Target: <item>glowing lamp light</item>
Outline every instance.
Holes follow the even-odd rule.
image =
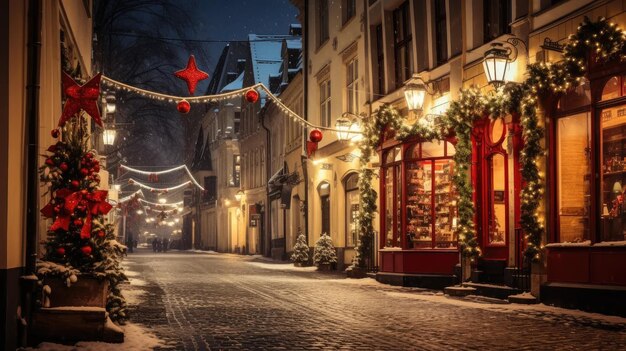
[[[164,204],[168,201],[164,198],[159,198],[158,201],[160,204]]]
[[[179,223],[180,219],[179,218],[175,218],[174,221],[175,223]]]
[[[108,95],[106,98],[106,112],[107,114],[111,114],[115,113],[116,110],[115,97],[114,95]]]
[[[108,128],[103,131],[103,141],[105,145],[113,145],[115,140],[116,134],[116,130],[112,128]]]
[[[351,133],[350,135],[350,130],[352,123],[350,120],[344,117],[341,117],[336,120],[335,127],[337,135],[338,140],[341,141],[347,141],[350,139]]]
[[[492,43],[492,47],[485,52],[483,63],[483,66],[488,83],[492,84],[496,89],[505,84],[506,82],[507,70],[511,61],[509,56],[511,51],[507,49],[500,43]]]
[[[237,202],[241,201],[244,195],[244,192],[242,190],[238,190],[234,196]]]
[[[135,212],[139,215],[142,215],[144,213],[143,210],[140,209]]]
[[[414,111],[418,112],[422,111],[427,90],[425,85],[419,76],[413,74],[413,78],[405,85],[404,90],[405,97],[409,111]]]

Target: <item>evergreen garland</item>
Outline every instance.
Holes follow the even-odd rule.
[[[373,234],[372,215],[376,208],[376,195],[371,186],[374,171],[366,166],[374,152],[374,148],[379,145],[382,132],[387,129],[395,134],[396,139],[403,140],[416,136],[424,141],[441,140],[445,136],[444,131],[451,127],[457,138],[456,152],[454,159],[456,166],[453,182],[459,194],[458,207],[459,214],[457,232],[462,255],[473,259],[481,254],[475,235],[473,193],[469,172],[471,165],[471,133],[475,122],[485,116],[495,119],[516,113],[521,113],[522,136],[524,143],[520,154],[521,174],[524,181],[521,194],[521,217],[520,224],[527,240],[525,256],[534,261],[540,260],[542,251],[542,235],[545,229],[543,222],[538,213],[543,193],[543,180],[537,164],[545,152],[541,143],[545,133],[538,120],[538,102],[549,94],[559,96],[580,83],[588,69],[588,63],[599,63],[617,59],[624,60],[626,56],[626,32],[602,18],[592,23],[586,16],[575,33],[569,37],[569,42],[564,48],[564,62],[555,64],[543,63],[530,64],[527,68],[527,77],[522,84],[506,84],[502,90],[484,96],[476,86],[461,90],[458,100],[452,102],[441,122],[442,128],[429,128],[416,123],[410,126],[403,125],[401,116],[390,106],[385,104],[377,110],[372,120],[365,120],[363,141],[360,145],[361,155],[361,169],[359,184],[361,199],[359,217],[359,243],[354,265],[360,267],[366,266],[363,258],[369,255]]]
[[[454,156],[455,170],[452,180],[458,192],[457,206],[458,210],[458,219],[456,231],[458,238],[460,252],[464,257],[468,257],[472,260],[481,254],[476,237],[474,219],[473,187],[470,176],[472,153],[471,133],[475,122],[482,117],[485,109],[485,102],[479,89],[475,87],[460,91],[459,99],[451,103],[446,115],[446,119],[454,130],[457,138],[456,151]]]

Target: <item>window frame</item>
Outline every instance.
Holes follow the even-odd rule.
[[[319,83],[320,101],[320,125],[323,127],[330,127],[331,122],[332,118],[331,113],[331,82],[330,78],[326,78]]]
[[[356,172],[352,172],[343,179],[345,198],[345,244],[346,248],[353,248],[357,246],[358,240],[358,223],[356,219],[352,223],[353,217],[353,204],[349,204],[348,201],[349,195],[353,195],[356,194],[360,201],[358,184],[358,180],[359,174]],[[348,239],[350,236],[352,230],[354,230],[356,234],[352,239],[353,239],[351,243]],[[356,212],[358,212],[360,207],[360,203],[356,203]],[[351,183],[356,176],[356,181],[353,185],[349,183]]]
[[[448,61],[449,52],[448,51],[448,37],[446,0],[438,0],[434,2],[434,10],[433,21],[435,37],[434,39],[435,43],[435,58],[436,66],[442,65]]]
[[[384,61],[384,45],[383,41],[384,33],[383,29],[382,24],[378,24],[375,28],[376,42],[376,51],[377,49],[376,58],[376,65],[377,63],[376,71],[378,75],[377,78],[377,89],[376,93],[382,95],[386,93],[385,84],[385,71],[386,67]]]
[[[392,17],[394,40],[394,65],[395,71],[396,87],[403,86],[404,82],[411,78],[413,71],[413,62],[412,39],[411,21],[409,1],[406,1],[393,11]],[[406,65],[402,67],[403,60],[399,59],[402,54]],[[400,26],[401,21],[401,28],[397,27]]]
[[[483,42],[487,43],[497,38],[502,35],[511,33],[511,29],[510,24],[512,20],[512,0],[483,0]],[[499,26],[497,29],[497,34],[491,35],[489,30],[492,22],[492,17],[490,16],[491,12],[489,11],[495,4],[500,6],[497,16],[500,21]]]
[[[317,3],[317,34],[318,38],[317,43],[317,47],[319,48],[329,40],[329,0],[319,0],[315,3]]]
[[[346,96],[347,94],[346,102],[347,106],[346,111],[354,114],[358,114],[359,106],[358,92],[359,88],[358,63],[358,58],[359,57],[355,56],[349,60],[346,65]]]

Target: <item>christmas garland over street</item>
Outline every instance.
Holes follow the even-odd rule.
[[[593,23],[586,17],[564,48],[564,61],[553,64],[536,63],[527,66],[527,77],[522,84],[507,84],[503,89],[484,95],[477,86],[461,90],[459,98],[451,103],[438,126],[426,127],[417,122],[410,126],[404,125],[402,116],[390,105],[382,105],[371,118],[364,121],[364,137],[360,146],[361,154],[361,168],[359,180],[360,197],[359,226],[359,244],[354,264],[358,267],[365,268],[364,258],[369,256],[374,230],[372,223],[373,214],[376,210],[376,194],[371,186],[375,171],[368,167],[368,163],[380,141],[383,131],[394,133],[396,138],[401,141],[415,136],[422,141],[442,140],[446,136],[444,131],[453,130],[457,139],[455,160],[456,166],[453,182],[459,194],[457,232],[460,251],[464,257],[477,258],[481,252],[476,239],[476,232],[474,222],[473,188],[468,174],[471,166],[471,132],[476,121],[487,116],[493,119],[502,118],[509,114],[521,114],[522,137],[524,142],[521,153],[521,173],[524,183],[521,195],[521,217],[520,224],[527,241],[525,256],[534,261],[540,261],[543,247],[542,236],[545,229],[543,220],[539,214],[543,191],[543,180],[537,164],[545,154],[542,144],[544,132],[539,119],[539,109],[546,96],[558,97],[580,83],[587,71],[589,61],[602,62],[626,58],[626,33],[603,18]]]

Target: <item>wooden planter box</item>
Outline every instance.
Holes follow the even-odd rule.
[[[106,311],[106,305],[109,287],[109,282],[106,280],[84,275],[79,277],[77,281],[68,287],[65,279],[54,277],[45,277],[43,283],[50,287],[50,306],[36,311],[33,318],[31,342],[36,344],[45,341],[51,341],[65,343],[74,343],[80,341],[99,341],[119,343],[124,342],[124,334],[122,330],[111,322]]]
[[[81,275],[75,283],[68,287],[65,280],[57,277],[46,277],[44,280],[44,285],[48,285],[51,289],[50,298],[50,307],[73,306],[99,307],[104,308],[106,307],[109,285],[108,281],[104,279],[98,279],[94,277]]]

